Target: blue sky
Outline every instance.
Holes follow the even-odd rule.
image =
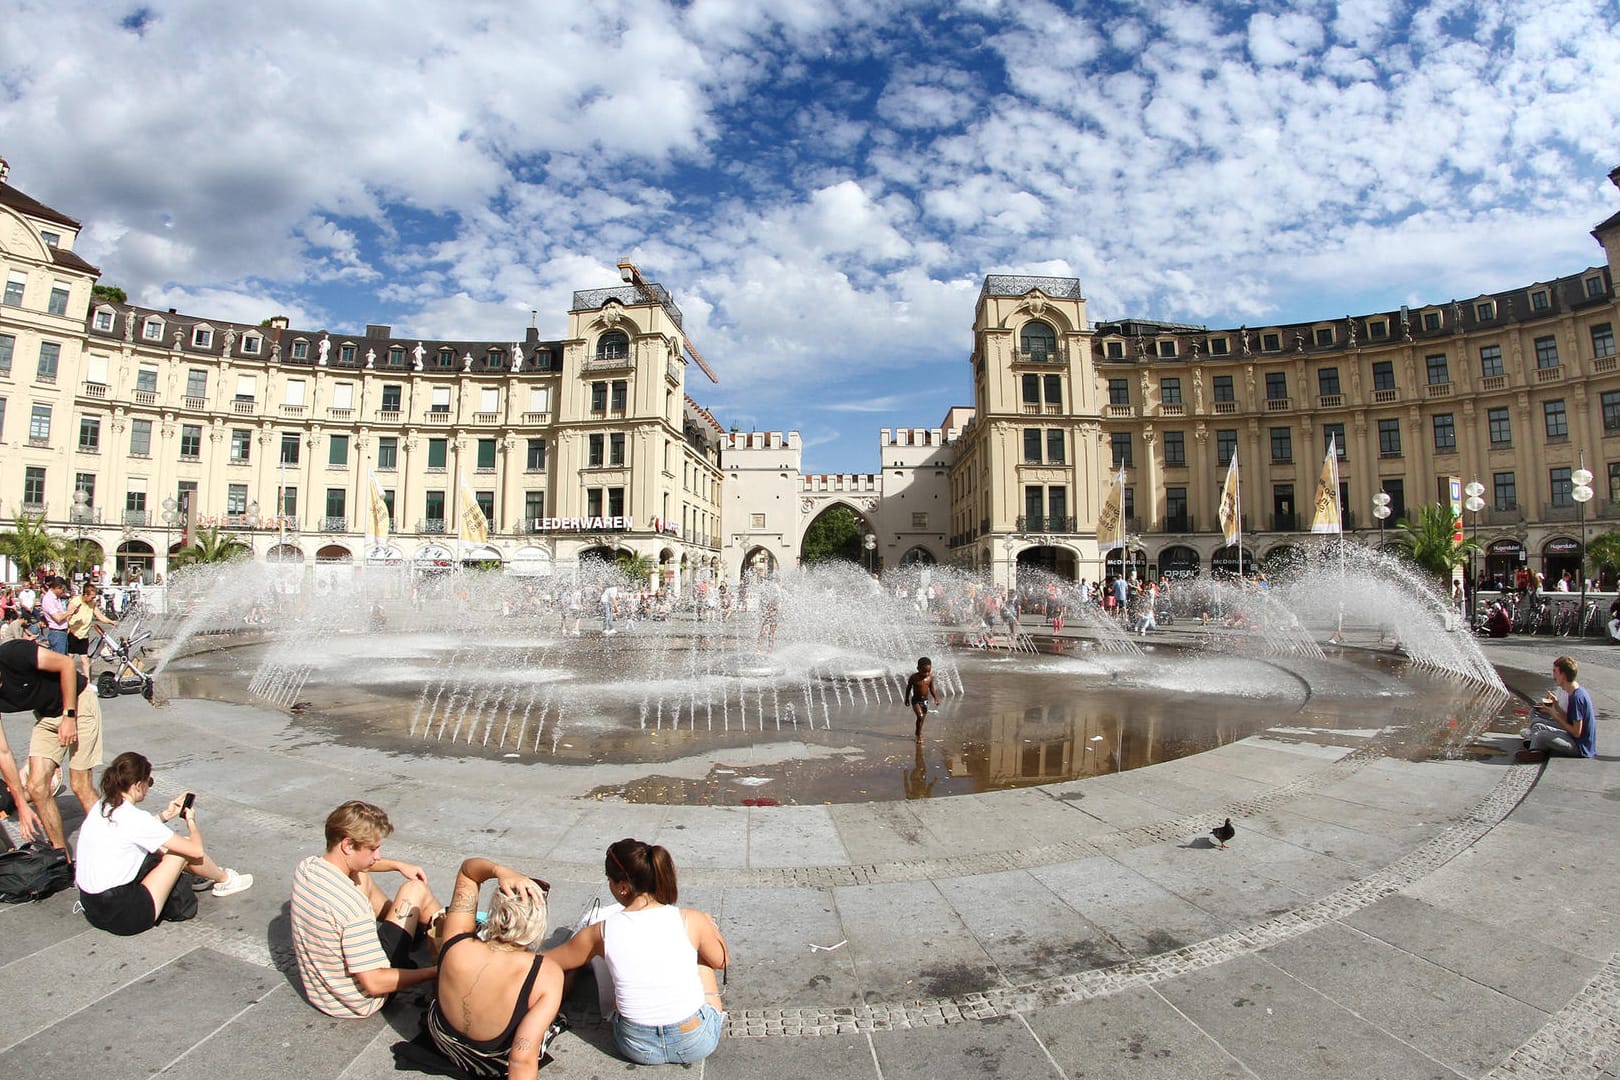
[[[1588,230],[1620,205],[1604,174],[1620,159],[1620,9],[1613,0],[1202,4],[869,0],[608,0],[604,2],[151,2],[11,0],[0,28],[0,147],[14,184],[88,224],[78,249],[137,302],[248,321],[283,312],[301,326],[354,330],[375,321],[424,337],[517,339],[537,308],[542,334],[561,335],[571,290],[615,283],[621,254],[671,289],[720,384],[693,381],[693,394],[727,426],[801,430],[807,471],[872,471],[880,427],[936,425],[949,405],[970,403],[971,306],[986,272],[1078,275],[1094,321],[1130,316],[1230,326],[1336,316],[1472,295],[1574,272],[1604,258]]]

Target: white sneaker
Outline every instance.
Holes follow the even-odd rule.
[[[232,869],[226,869],[226,879],[215,884],[212,890],[212,895],[219,897],[229,896],[250,889],[254,880],[251,874],[242,874]]]

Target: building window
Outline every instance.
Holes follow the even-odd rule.
[[[546,440],[542,438],[531,438],[527,440],[526,465],[526,470],[531,472],[544,470],[546,466]]]
[[[1436,451],[1450,451],[1456,449],[1456,441],[1454,413],[1435,414],[1432,419],[1434,447]]]
[[[1280,334],[1273,332],[1262,334],[1262,350],[1265,352],[1277,352],[1281,351],[1281,339]]]
[[[298,490],[296,486],[283,486],[280,490],[280,515],[290,518],[297,518]]]
[[[307,359],[308,355],[309,345],[307,340],[298,339],[293,342],[291,348],[291,358],[300,360]]]
[[[1488,345],[1480,347],[1481,374],[1483,378],[1501,377],[1504,373],[1501,348],[1497,345]]]
[[[1188,531],[1187,489],[1183,487],[1167,487],[1165,491],[1166,499],[1166,528],[1173,531]]]
[[[439,350],[436,359],[437,366],[442,369],[447,369],[453,367],[455,359],[453,350],[447,347]]]
[[[252,433],[251,429],[232,429],[231,433],[230,454],[229,460],[234,463],[246,463],[250,461],[251,451]]]
[[[327,488],[326,494],[325,518],[333,520],[342,520],[346,522],[346,488]]]
[[[447,466],[447,439],[441,438],[430,438],[427,444],[427,469],[432,470],[444,471]]]
[[[611,385],[610,409],[619,412],[624,412],[627,408],[627,380],[614,380]]]
[[[54,315],[66,315],[69,296],[69,290],[67,286],[60,284],[54,284],[48,297],[47,308],[47,313]]]
[[[226,514],[241,515],[246,513],[248,500],[248,486],[244,484],[232,483],[227,486]]]
[[[262,338],[255,334],[248,334],[241,337],[240,348],[241,353],[245,355],[258,355],[261,350],[262,344]]]
[[[1551,506],[1557,508],[1571,508],[1575,505],[1572,495],[1571,467],[1566,466],[1549,469],[1549,482]]]
[[[1601,394],[1601,407],[1603,427],[1606,434],[1612,434],[1620,431],[1620,391],[1606,391]]]
[[[1494,320],[1496,316],[1494,301],[1483,301],[1476,303],[1475,308],[1476,320],[1482,322]]]
[[[179,453],[182,460],[198,460],[200,456],[202,430],[200,425],[182,425]]]
[[[1063,400],[1062,377],[1054,374],[1043,375],[1044,399],[1047,405],[1061,407]]]
[[[1429,385],[1437,385],[1449,383],[1449,374],[1447,357],[1443,354],[1435,354],[1426,357],[1426,363],[1427,381]]]
[[[1549,310],[1550,306],[1550,298],[1549,293],[1543,290],[1539,290],[1531,293],[1531,311],[1541,312]]]
[[[445,492],[441,490],[427,490],[424,496],[424,515],[427,521],[437,523],[442,526],[444,520]]]
[[[1592,276],[1584,280],[1585,291],[1588,298],[1596,298],[1602,296],[1604,292],[1602,278],[1599,276]]]
[[[163,332],[163,321],[154,317],[144,321],[142,331],[143,340],[150,341],[161,341]]]
[[[397,412],[401,411],[402,393],[402,386],[395,384],[387,384],[382,387],[380,410],[387,412]]]
[[[7,334],[0,334],[0,376],[10,376],[15,346],[15,336]]]
[[[1024,450],[1023,459],[1025,463],[1040,463],[1042,442],[1040,429],[1026,427],[1023,431],[1023,446]]]
[[[1383,491],[1390,496],[1390,522],[1394,523],[1406,519],[1404,495],[1404,480],[1395,478],[1385,478],[1382,482]]]
[[[1487,409],[1487,417],[1489,441],[1492,448],[1501,448],[1510,447],[1512,443],[1511,428],[1509,409],[1503,407]]]
[[[8,277],[2,303],[7,306],[21,306],[23,301],[27,278],[25,273],[14,272]]]
[[[1608,466],[1608,499],[1611,504],[1620,504],[1620,462],[1610,462]]]
[[[437,414],[446,414],[450,413],[451,397],[451,388],[446,386],[436,386],[431,389],[430,413]]]
[[[1217,429],[1216,434],[1217,460],[1218,466],[1224,467],[1228,466],[1237,448],[1237,429]]]
[[[1396,386],[1392,361],[1377,361],[1372,364],[1372,375],[1373,387],[1375,391],[1384,390],[1394,390]]]
[[[1121,378],[1108,379],[1109,405],[1114,406],[1126,406],[1130,404],[1129,385],[1129,380]]]
[[[608,505],[606,514],[610,517],[623,517],[625,510],[625,488],[618,486],[607,488]]]
[[[1049,325],[1040,321],[1032,321],[1025,324],[1020,333],[1020,348],[1028,359],[1036,361],[1045,361],[1056,353],[1056,337],[1054,329]]]
[[[1235,401],[1233,377],[1229,375],[1218,375],[1213,377],[1213,397],[1215,402],[1231,402]]]
[[[1380,319],[1378,320],[1370,320],[1367,324],[1369,338],[1373,340],[1383,340],[1388,337],[1389,327],[1387,320]]]
[[[1169,431],[1164,433],[1164,459],[1166,466],[1182,466],[1186,465],[1185,446],[1185,433],[1181,431]]]
[[[207,394],[207,371],[202,369],[189,369],[185,393],[187,397],[198,398],[204,398]]]
[[[205,349],[210,348],[212,344],[212,330],[205,328],[199,327],[194,329],[193,333],[192,342],[194,348]]]
[[[1560,399],[1543,402],[1544,422],[1546,435],[1549,440],[1567,440],[1568,436],[1567,418],[1564,401]]]
[[[1177,355],[1177,342],[1174,340],[1162,340],[1157,342],[1157,355],[1161,358],[1175,358]]]
[[[61,346],[58,342],[41,342],[38,358],[36,379],[40,382],[52,383],[56,381],[59,369],[60,351]]]
[[[495,471],[496,463],[496,439],[477,439],[476,450],[476,469],[481,472]]]
[[[46,470],[42,467],[26,467],[25,472],[25,479],[23,491],[23,501],[25,505],[40,506],[44,504],[46,499]]]
[[[1559,367],[1559,358],[1555,337],[1549,335],[1536,338],[1534,344],[1538,370]]]
[[[156,392],[157,386],[158,370],[155,366],[140,365],[137,370],[135,390],[141,392]]]
[[[1422,313],[1422,327],[1424,331],[1439,331],[1442,327],[1442,318],[1439,312],[1431,312]]]
[[[60,244],[60,234],[52,231],[42,229],[39,234],[43,243],[50,248],[57,248]]]
[[[1265,376],[1265,393],[1268,400],[1288,399],[1287,377],[1285,372],[1268,372]]]
[[[1111,437],[1112,463],[1115,469],[1132,466],[1132,441],[1130,432],[1112,432]]]
[[[100,418],[92,416],[82,416],[79,429],[78,448],[80,452],[95,453],[99,451]]]
[[[396,346],[389,347],[387,354],[387,364],[391,367],[403,367],[405,352],[402,346]]]
[[[1025,514],[1027,521],[1026,527],[1035,527],[1044,516],[1044,488],[1038,485],[1027,485],[1024,492],[1025,500]]]
[[[133,419],[130,424],[130,446],[129,451],[131,456],[144,458],[150,456],[150,452],[152,429],[152,421],[144,419]]]
[[[1314,344],[1319,347],[1325,347],[1333,345],[1334,341],[1334,331],[1330,328],[1316,328],[1314,331]]]
[[[607,405],[608,383],[604,381],[596,381],[591,384],[590,395],[590,412],[599,414],[605,412]]]
[[[1319,394],[1323,396],[1339,395],[1341,391],[1340,377],[1338,367],[1323,367],[1318,370],[1318,376]]]
[[[1210,355],[1217,356],[1229,355],[1229,342],[1227,338],[1223,337],[1217,338],[1210,338],[1208,342]]]
[[[1180,382],[1178,378],[1160,378],[1160,390],[1161,402],[1165,404],[1182,404],[1182,399]]]
[[[1027,405],[1038,405],[1040,401],[1040,388],[1039,377],[1034,374],[1024,374],[1021,378],[1022,401]]]
[[[329,466],[347,466],[349,451],[349,435],[331,435],[329,441]]]
[[[1393,457],[1400,456],[1402,452],[1400,436],[1399,423],[1398,419],[1379,419],[1378,424],[1379,447],[1380,457]]]
[[[1611,323],[1603,323],[1592,325],[1590,332],[1594,357],[1605,357],[1615,355],[1615,339]]]
[[[39,444],[48,443],[50,438],[52,411],[51,406],[42,404],[34,404],[31,410],[29,433],[29,442]]]
[[[603,434],[593,433],[588,436],[588,454],[587,463],[588,467],[599,467],[603,465],[605,456],[605,439]]]
[[[377,452],[377,469],[391,471],[397,469],[398,442],[397,437],[379,437]]]
[[[1116,360],[1124,358],[1124,343],[1119,341],[1107,341],[1105,347],[1105,354],[1107,358]]]
[[[1344,423],[1324,424],[1324,444],[1331,443],[1336,447],[1336,457],[1342,461],[1347,459],[1347,450]]]
[[[603,488],[589,488],[586,492],[586,514],[590,517],[598,517],[603,515]]]
[[[524,519],[531,523],[545,517],[545,491],[525,491]],[[764,515],[754,515],[759,518]]]
[[[1066,459],[1064,434],[1063,429],[1047,429],[1046,436],[1046,459],[1049,464],[1064,464]]]
[[[596,356],[601,359],[625,359],[628,355],[629,338],[623,331],[610,331],[603,334],[599,340]]]
[[[1270,429],[1270,438],[1271,460],[1274,464],[1292,463],[1291,435],[1291,429],[1286,427]]]
[[[340,363],[347,364],[353,364],[356,358],[356,346],[350,343],[340,344],[339,353],[339,357]]]
[[[138,489],[133,486],[126,491],[125,511],[130,513],[137,514],[144,514],[146,510],[146,492],[144,488],[145,481],[135,477],[128,482],[132,485],[141,485]]]
[[[300,455],[300,439],[297,433],[283,433],[281,437],[280,452],[280,463],[286,465],[295,465],[299,463]]]

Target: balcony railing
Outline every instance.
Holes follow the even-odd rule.
[[[1185,415],[1185,406],[1183,402],[1178,401],[1176,402],[1163,402],[1160,406],[1160,414],[1164,416],[1181,416]]]
[[[24,500],[20,505],[21,513],[26,516],[43,518],[48,513],[48,504],[41,502]]]
[[[1266,410],[1269,412],[1281,412],[1290,410],[1292,406],[1291,399],[1287,397],[1268,397],[1266,400]]]
[[[426,423],[439,424],[450,424],[452,415],[449,409],[444,409],[430,409],[425,417]]]
[[[1343,397],[1342,393],[1336,393],[1332,394],[1322,394],[1318,396],[1318,407],[1323,409],[1334,408],[1341,408],[1343,405]]]
[[[150,512],[146,510],[131,510],[127,509],[123,511],[121,520],[123,525],[127,527],[147,527],[150,523]]]
[[[1051,349],[1025,350],[1014,350],[1012,359],[1014,363],[1045,364],[1058,364],[1067,362],[1066,348],[1059,346]]]
[[[1107,416],[1110,418],[1130,418],[1134,417],[1136,411],[1134,406],[1127,404],[1111,404],[1107,406]]]
[[[1426,388],[1426,393],[1429,398],[1451,397],[1453,393],[1453,384],[1447,382],[1445,383],[1436,383],[1428,384]]]
[[[1194,518],[1188,514],[1180,514],[1178,515],[1167,515],[1161,523],[1161,531],[1165,533],[1190,533],[1195,531]]]
[[[83,389],[83,393],[88,397],[100,399],[106,398],[108,393],[108,388],[106,385],[97,383],[86,383]]]
[[[347,421],[352,419],[354,412],[353,408],[348,408],[328,407],[327,414],[329,419]]]
[[[1235,414],[1237,410],[1237,402],[1228,400],[1226,401],[1218,400],[1214,402],[1214,412],[1219,415],[1230,414]]]
[[[582,370],[590,371],[599,370],[617,370],[634,368],[635,362],[631,355],[598,354],[586,358],[582,365]]]
[[[417,532],[423,534],[441,534],[445,532],[445,519],[429,519],[420,519],[417,524]]]
[[[496,424],[499,420],[499,412],[477,412],[473,414],[473,422],[477,424]]]
[[[1399,392],[1398,388],[1389,388],[1385,389],[1375,389],[1373,392],[1373,402],[1379,404],[1384,404],[1396,402],[1399,398]]]
[[[1041,516],[1019,516],[1016,520],[1016,529],[1020,532],[1051,533],[1073,533],[1075,529],[1075,518],[1071,516],[1057,516],[1043,515]]]
[[[252,399],[247,400],[237,399],[232,402],[232,410],[235,415],[252,415],[255,411],[255,403]]]
[[[136,390],[132,392],[133,401],[138,404],[149,405],[155,404],[157,399],[157,395],[156,391],[148,390]]]
[[[1540,368],[1536,369],[1536,380],[1538,384],[1552,382],[1561,381],[1563,377],[1563,369],[1559,366]]]
[[[1577,521],[1580,513],[1578,505],[1572,502],[1567,505],[1559,505],[1544,501],[1542,519],[1546,521],[1568,522]]]
[[[378,421],[384,423],[399,423],[401,418],[401,411],[397,408],[379,408],[377,415]]]
[[[1500,507],[1492,506],[1483,511],[1484,524],[1488,526],[1501,526],[1514,525],[1521,521],[1523,516],[1522,512],[1514,503]]]
[[[540,411],[530,411],[522,413],[522,423],[527,424],[548,424],[552,421],[550,412]]]
[[[195,411],[201,411],[207,409],[207,402],[205,397],[197,396],[187,395],[183,397],[183,406],[187,409]]]
[[[1481,387],[1483,391],[1499,391],[1507,388],[1507,384],[1506,375],[1484,376],[1481,382]]]
[[[1592,366],[1594,373],[1611,373],[1617,370],[1617,362],[1620,362],[1620,358],[1613,354],[1597,357],[1593,361]]]
[[[348,532],[348,518],[339,516],[326,516],[319,519],[319,531],[327,533]]]
[[[280,408],[280,412],[282,416],[292,418],[301,418],[305,416],[307,411],[307,406],[302,405],[284,404]]]

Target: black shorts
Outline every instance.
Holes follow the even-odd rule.
[[[415,941],[396,923],[380,919],[377,924],[377,932],[380,944],[389,961],[390,967],[412,969],[418,966],[409,958]]]
[[[92,926],[119,936],[133,936],[153,928],[159,920],[152,895],[141,882],[161,861],[163,852],[149,852],[132,881],[100,893],[80,892],[80,901],[86,919]]]
[[[67,655],[89,655],[89,639],[75,636],[70,632],[68,636]]]

